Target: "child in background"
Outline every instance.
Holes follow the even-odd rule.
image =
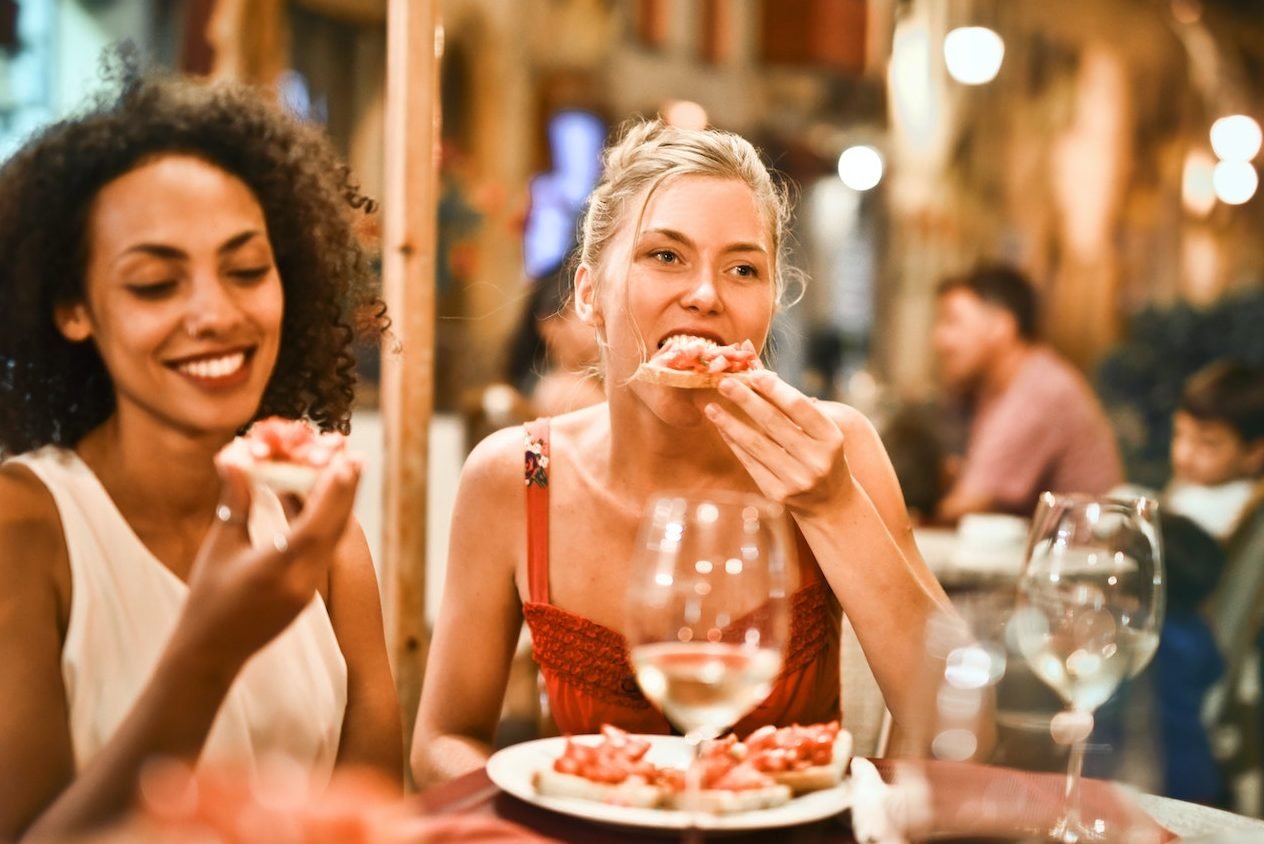
[[[1190,377],[1174,417],[1171,457],[1173,476],[1162,497],[1168,511],[1185,514],[1223,543],[1228,540],[1252,502],[1264,469],[1264,371],[1236,361],[1217,361]]]
[[[1163,795],[1188,801],[1213,805],[1224,805],[1223,787],[1201,714],[1205,698],[1224,673],[1225,664],[1210,627],[1198,609],[1215,588],[1225,564],[1225,555],[1217,540],[1190,518],[1167,512],[1161,518],[1161,534],[1164,551],[1168,601],[1159,644],[1151,669],[1157,706],[1159,739],[1162,750]]]

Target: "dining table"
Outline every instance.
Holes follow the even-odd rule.
[[[923,819],[924,837],[956,840],[1027,841],[1052,821],[1061,805],[1062,776],[1022,771],[983,764],[919,760],[912,769],[925,780],[928,814]],[[457,815],[505,821],[539,838],[564,842],[662,842],[680,834],[674,830],[633,828],[581,818],[515,797],[498,787],[483,768],[420,792],[412,799],[420,813],[432,817]],[[1208,807],[1152,795],[1139,794],[1104,780],[1084,780],[1082,795],[1086,809],[1097,809],[1100,816],[1128,819],[1130,832],[1149,832],[1129,840],[1157,842],[1185,841],[1212,844],[1264,841],[1264,822]],[[776,840],[780,844],[855,844],[849,808],[836,814],[805,823],[775,829],[725,830],[719,840],[734,843]],[[907,781],[909,766],[899,760],[877,758],[870,760],[885,782]]]

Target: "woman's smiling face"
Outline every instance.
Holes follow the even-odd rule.
[[[278,356],[283,312],[283,293],[262,210],[252,191],[239,179],[197,157],[171,154],[149,160],[101,188],[88,215],[84,301],[60,305],[55,315],[60,331],[71,340],[92,340],[113,382],[120,418],[136,413],[189,432],[230,432],[249,422],[256,413]]]
[[[631,201],[596,278],[585,269],[577,277],[577,296],[591,300],[594,316],[605,332],[607,379],[616,385],[627,381],[640,363],[672,335],[689,334],[727,345],[749,339],[760,351],[765,344],[775,309],[774,258],[770,230],[751,190],[742,181],[706,176],[683,176],[660,185],[646,201]]]

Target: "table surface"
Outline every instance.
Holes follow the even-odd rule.
[[[540,835],[566,842],[586,842],[598,839],[615,843],[665,841],[662,831],[650,832],[602,826],[534,806],[501,791],[488,777],[483,769],[421,792],[415,799],[424,813],[430,815],[466,814],[497,818],[517,824]],[[1264,822],[1215,809],[1157,796],[1133,793],[1132,797],[1139,806],[1162,826],[1179,836],[1202,840],[1209,836],[1223,836],[1224,841],[1264,841]],[[774,833],[779,844],[824,844],[828,842],[854,842],[846,812],[839,816],[778,830]],[[769,840],[770,830],[747,833],[724,833],[723,840],[732,844]],[[894,771],[891,760],[875,759],[874,763],[888,780]]]
[[[457,813],[496,818],[514,823],[543,836],[565,842],[590,842],[596,840],[616,844],[672,841],[672,832],[666,838],[662,831],[642,831],[598,825],[532,805],[501,791],[488,777],[484,769],[421,792],[416,798],[426,815],[440,815]],[[827,842],[855,842],[844,815],[779,830],[764,830],[747,833],[724,833],[722,840],[734,844],[769,840],[772,834],[780,844],[823,844]]]

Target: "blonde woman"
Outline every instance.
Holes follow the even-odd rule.
[[[812,400],[770,372],[744,384],[728,378],[715,390],[685,390],[632,379],[637,367],[668,337],[684,333],[727,344],[749,340],[762,352],[785,290],[784,241],[789,204],[750,143],[728,132],[667,127],[657,121],[632,123],[606,152],[603,178],[591,197],[583,224],[575,286],[575,312],[597,335],[605,369],[606,403],[489,436],[470,456],[463,473],[453,519],[448,578],[420,703],[412,754],[413,771],[421,782],[442,780],[479,767],[489,755],[514,646],[525,619],[560,731],[592,733],[605,721],[635,732],[667,733],[671,725],[639,693],[628,660],[622,602],[638,520],[648,497],[660,489],[726,489],[758,493],[785,504],[797,527],[799,584],[792,600],[791,649],[770,698],[735,728],[740,735],[763,723],[808,723],[840,717],[839,626],[842,611],[848,613],[897,723],[914,712],[911,666],[919,661],[924,623],[947,600],[919,556],[891,465],[870,422],[848,406]]]

